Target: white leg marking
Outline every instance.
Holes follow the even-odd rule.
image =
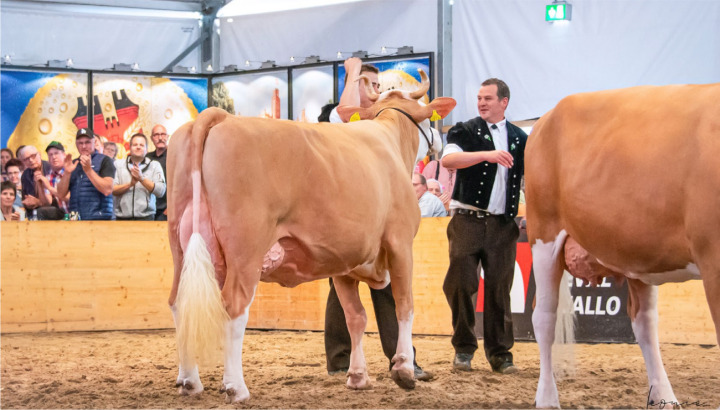
[[[223,378],[223,386],[222,391],[226,392],[226,403],[242,402],[248,400],[250,396],[249,391],[244,381],[242,358],[242,352],[244,335],[249,315],[249,305],[243,314],[228,322],[226,334],[225,357],[225,372]]]

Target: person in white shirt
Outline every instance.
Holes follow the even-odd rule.
[[[419,207],[421,211],[421,217],[443,217],[448,215],[441,200],[428,190],[427,182],[424,176],[418,173],[413,173],[412,178],[412,183],[418,199]]]

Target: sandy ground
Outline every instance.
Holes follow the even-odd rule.
[[[2,334],[1,351],[0,407],[6,408],[364,408],[532,408],[539,369],[538,349],[536,343],[518,342],[514,349],[516,365],[522,370],[514,375],[502,376],[493,374],[479,354],[473,362],[474,370],[469,373],[453,373],[450,362],[453,354],[448,337],[414,337],[419,363],[437,375],[432,382],[419,382],[414,391],[402,391],[391,381],[376,333],[366,336],[365,348],[374,389],[363,393],[345,389],[343,376],[330,376],[326,374],[322,332],[248,331],[244,350],[245,377],[251,394],[251,401],[237,406],[226,404],[218,389],[222,379],[222,365],[201,369],[205,392],[195,397],[179,397],[173,385],[177,374],[175,354],[174,331],[158,331],[27,334]],[[647,384],[642,356],[638,345],[579,345],[575,348],[577,368],[575,376],[559,383],[561,405],[566,408],[642,408],[646,406]],[[720,348],[694,345],[676,345],[664,344],[661,351],[678,400],[693,403],[689,408],[717,408],[720,403]]]

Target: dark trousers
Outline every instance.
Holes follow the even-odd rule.
[[[155,216],[155,220],[158,221],[167,221],[167,215],[164,214],[165,209],[158,209],[156,212]]]
[[[480,218],[473,215],[456,214],[452,217],[447,230],[450,252],[450,265],[442,288],[452,311],[453,335],[451,341],[456,352],[474,354],[478,347],[477,338],[474,333],[475,319],[475,308],[474,303],[479,285],[480,267],[484,270],[483,338],[486,357],[493,368],[512,358],[510,351],[514,343],[514,339],[510,301],[510,292],[513,280],[516,254],[516,242],[519,235],[519,230],[514,220],[498,216],[487,216]]]
[[[154,221],[155,219],[155,215],[148,215],[150,216],[142,217],[128,217],[126,218],[116,217],[116,220],[121,221],[133,221],[131,220],[140,221]]]
[[[330,290],[327,302],[325,320],[325,346],[328,372],[335,371],[348,368],[350,363],[351,341],[344,313],[331,278],[330,280]],[[395,302],[392,294],[391,283],[386,288],[378,290],[370,288],[370,293],[375,313],[377,325],[383,351],[386,356],[390,361],[397,351],[398,325],[395,308]]]

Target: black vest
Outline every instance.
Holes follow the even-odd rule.
[[[481,162],[472,166],[458,170],[452,198],[462,203],[482,209],[487,209],[496,175],[498,165],[494,163]],[[508,177],[506,183],[506,207],[504,215],[508,218],[513,218],[517,215],[522,177],[524,173],[524,151],[528,135],[518,127],[506,121],[508,139],[508,148],[514,160],[514,166],[508,170]],[[447,137],[447,144],[456,144],[465,152],[491,151],[496,149],[487,123],[479,117],[477,117],[466,122],[458,123],[449,130]]]

